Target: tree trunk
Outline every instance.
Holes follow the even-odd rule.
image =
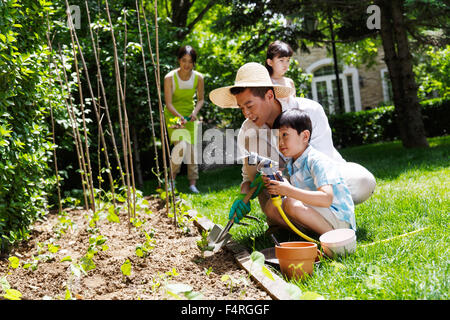
[[[424,126],[421,113],[421,107],[417,95],[417,86],[412,67],[412,62],[403,15],[403,0],[381,0],[376,2],[381,10],[381,30],[380,30],[385,56],[385,61],[388,68],[392,85],[395,110],[396,120],[403,146],[407,148],[418,147],[429,147],[425,134]]]
[[[171,6],[172,4],[172,22],[174,26],[180,28],[177,32],[177,36],[178,40],[183,40],[191,31],[198,21],[200,21],[203,17],[219,0],[209,0],[202,8],[202,9],[194,19],[188,24],[188,18],[190,9],[193,7],[195,0],[173,0]]]
[[[186,28],[188,15],[190,9],[193,4],[194,1],[184,0],[175,0],[173,1],[172,2],[172,21],[173,25],[179,28]],[[179,40],[183,40],[186,35],[186,30],[179,29],[177,32],[177,36]]]

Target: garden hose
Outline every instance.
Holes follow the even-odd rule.
[[[321,244],[319,242],[312,238],[306,235],[296,228],[289,220],[285,214],[282,208],[282,201],[281,197],[278,195],[276,196],[271,198],[272,202],[274,205],[278,210],[280,214],[283,219],[293,231],[301,237],[308,241],[313,242],[317,244]]]
[[[271,200],[274,205],[278,210],[280,214],[283,219],[292,230],[301,237],[306,240],[317,244],[321,244],[319,242],[306,235],[296,228],[289,220],[285,214],[282,208],[282,200],[280,195],[271,195]],[[274,172],[272,163],[273,162],[269,161],[265,163],[264,164],[265,174],[272,180],[278,180],[282,181],[282,178],[278,173]]]

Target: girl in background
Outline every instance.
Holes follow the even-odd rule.
[[[284,76],[289,68],[290,60],[293,54],[293,50],[287,43],[277,40],[270,44],[267,50],[266,57],[266,61],[265,65],[271,77],[272,83],[284,86],[292,87],[294,91],[293,97],[295,98],[295,85],[293,80],[289,78]],[[286,98],[282,98],[289,100],[290,97]]]
[[[166,107],[164,111],[166,124],[168,131],[169,139],[174,145],[170,159],[173,171],[173,177],[174,181],[180,170],[183,159],[187,165],[188,171],[189,189],[195,193],[199,193],[195,183],[199,179],[198,170],[198,166],[195,162],[194,155],[197,136],[197,122],[198,114],[204,103],[204,79],[202,74],[194,70],[197,57],[196,51],[191,46],[187,45],[179,48],[177,56],[179,67],[169,72],[164,79],[164,94]]]

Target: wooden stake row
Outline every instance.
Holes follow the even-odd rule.
[[[93,33],[88,2],[85,2],[89,26],[89,31],[97,69],[97,81],[98,93],[96,98],[91,83],[88,68],[73,24],[68,1],[65,0],[76,76],[79,94],[82,129],[78,124],[67,75],[65,68],[63,66],[64,85],[53,54],[49,56],[49,63],[52,70],[52,64],[60,86],[65,96],[64,100],[72,129],[73,137],[79,165],[83,191],[85,209],[90,208],[95,214],[95,196],[93,178],[89,149],[87,124],[85,116],[85,107],[80,72],[78,65],[80,57],[83,68],[97,123],[99,144],[98,155],[100,164],[100,143],[103,151],[115,209],[116,202],[112,169],[102,122],[105,114],[115,157],[119,171],[121,184],[127,191],[128,225],[129,229],[131,217],[135,217],[136,199],[136,192],[134,176],[133,158],[126,101],[126,60],[127,56],[126,47],[127,36],[126,13],[124,17],[125,27],[123,79],[122,80],[114,31],[110,13],[108,0],[105,0],[106,11],[113,44],[114,66],[120,135],[122,145],[123,159],[120,158],[114,133],[103,81],[100,59],[100,50],[97,32],[97,43]],[[140,20],[141,9],[144,20],[147,36],[148,47],[154,68],[158,99],[163,157],[165,190],[167,195],[166,200],[167,213],[169,213],[169,197],[174,209],[175,225],[176,223],[175,198],[173,192],[168,192],[169,175],[167,165],[168,156],[170,152],[161,96],[157,15],[157,0],[155,4],[156,52],[156,62],[154,61],[145,9],[141,0],[141,7],[136,0],[136,12],[138,20],[139,39],[142,50],[142,59],[147,92],[147,101],[149,109],[156,164],[158,183],[158,187],[161,187],[159,162],[150,91]],[[56,150],[54,150],[54,158],[57,181],[59,208],[61,212],[61,203],[59,179],[56,155]],[[47,40],[50,52],[52,50],[52,44],[50,38],[50,25],[47,19],[48,27]],[[53,139],[54,141],[54,124],[51,98],[50,105]],[[64,66],[63,56],[59,45],[59,58]],[[172,174],[170,175],[170,183],[174,189]],[[53,85],[51,78],[49,85]],[[170,174],[173,170],[170,165]],[[99,163],[99,176],[101,174]]]

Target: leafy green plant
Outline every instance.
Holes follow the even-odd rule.
[[[120,268],[123,275],[129,277],[131,275],[132,267],[131,263],[129,259],[127,259],[121,266],[121,268]]]
[[[185,234],[189,234],[190,233],[190,229],[189,224],[194,220],[188,213],[189,210],[192,209],[187,203],[185,197],[181,192],[179,195],[179,199],[177,200],[175,204],[176,206],[176,210],[175,210],[177,217],[176,221],[178,226]],[[173,212],[169,212],[169,217],[173,217]]]
[[[149,255],[149,254],[155,247],[156,240],[152,237],[154,237],[154,230],[152,229],[149,235],[145,230],[143,231],[145,236],[146,240],[143,244],[138,244],[136,247],[135,252],[137,256],[143,258]]]
[[[203,294],[200,292],[193,291],[193,288],[189,285],[182,283],[170,283],[171,280],[179,275],[175,267],[163,274],[158,273],[157,276],[153,277],[151,285],[151,291],[154,292],[160,288],[164,288],[164,292],[168,295],[178,300],[185,298],[191,300],[198,300],[203,298]]]
[[[7,280],[6,276],[4,276],[0,278],[0,287],[4,293],[6,290],[11,288],[9,282]]]
[[[52,238],[44,242],[37,242],[36,244],[37,254],[31,256],[31,259],[25,261],[22,268],[26,269],[31,268],[32,272],[33,271],[37,270],[39,262],[44,262],[53,261],[55,258],[55,254],[59,249],[59,245],[54,244],[54,239]]]
[[[177,277],[179,274],[176,269],[177,268],[172,268],[172,270],[168,271],[163,274],[157,273],[157,276],[152,277],[151,286],[151,290],[152,292],[156,292],[159,288],[164,287],[175,277]]]
[[[13,289],[8,289],[3,296],[3,298],[10,300],[21,300],[22,294],[20,291]]]
[[[82,269],[85,273],[96,268],[96,265],[94,261],[93,262],[94,253],[92,252],[87,252],[80,260],[80,265]]]
[[[68,216],[66,212],[63,211],[58,219],[58,223],[53,226],[53,231],[56,235],[57,238],[59,238],[63,235],[69,230],[73,231],[77,226],[76,225]]]
[[[192,286],[182,283],[168,283],[164,285],[164,286],[166,294],[167,294],[173,297],[178,300],[183,299],[181,298],[183,297],[179,295],[181,294],[186,298],[190,300],[199,300],[203,299],[203,294],[200,292],[194,292]]]
[[[18,268],[20,265],[20,261],[17,257],[13,256],[8,258],[9,262],[9,268],[13,268],[14,269]]]
[[[72,294],[68,286],[66,286],[65,294],[64,299],[65,300],[75,300],[75,298],[73,298]]]
[[[104,251],[108,250],[108,246],[104,243],[107,241],[107,238],[102,235],[98,235],[96,236],[94,235],[89,238],[89,246],[87,250],[87,252],[80,260],[80,265],[82,269],[85,273],[90,270],[96,269],[96,265],[93,259],[96,254],[97,254],[99,250]]]
[[[418,85],[418,96],[422,99],[428,98],[435,94],[440,97],[447,99],[450,98],[450,77],[448,73],[450,66],[450,46],[448,45],[441,49],[430,45],[426,47],[425,52],[421,52],[417,55],[419,62],[415,64],[413,68],[417,78],[416,78]]]
[[[75,197],[71,196],[68,196],[63,199],[62,200],[62,204],[64,208],[75,208],[79,206],[81,202],[81,200]]]
[[[37,270],[38,266],[38,265],[40,258],[33,255],[32,255],[31,259],[24,262],[23,267],[25,269],[31,268],[32,272],[33,271]]]
[[[246,293],[246,289],[249,283],[248,280],[250,276],[246,277],[241,277],[237,279],[232,277],[231,275],[226,274],[221,276],[221,281],[225,283],[228,288],[229,286],[230,291],[230,295],[232,293],[234,288],[236,288],[236,286],[243,286],[243,287],[240,292],[240,298],[244,297]]]
[[[67,261],[71,262],[72,260],[71,256],[66,256],[64,257],[59,261],[63,262]]]
[[[107,217],[108,221],[115,223],[120,223],[120,220],[113,205],[110,205],[108,209],[108,213]]]
[[[53,243],[49,243],[47,244],[48,250],[51,253],[56,253],[58,252],[60,247],[59,245],[54,245]]]
[[[257,251],[253,251],[250,257],[253,263],[257,263],[256,264],[261,266],[261,270],[264,275],[268,278],[273,281],[275,280],[273,276],[271,271],[265,266],[265,257],[261,252]]]
[[[204,269],[206,276],[208,276],[209,278],[209,276],[213,270],[212,267],[208,267],[207,270],[205,267]]]
[[[189,234],[190,232],[189,224],[196,219],[189,215],[188,211],[193,208],[188,204],[186,195],[182,193],[178,193],[176,188],[174,192],[179,194],[175,204],[175,209],[176,210],[171,209],[168,214],[168,217],[174,218],[174,210],[175,211],[176,217],[177,225],[184,233]],[[166,199],[166,193],[163,189],[159,188],[155,190],[158,192],[161,199],[164,200]]]
[[[22,294],[21,292],[15,289],[12,289],[9,283],[6,278],[6,276],[0,278],[0,287],[2,292],[4,292],[3,297],[4,299],[11,300],[21,300]]]
[[[226,274],[224,275],[222,275],[221,280],[222,282],[226,283],[226,284],[230,289],[230,295],[233,289],[233,285],[235,282],[235,281],[230,275]]]
[[[203,255],[205,251],[210,251],[215,248],[213,246],[209,246],[208,236],[209,232],[205,230],[202,230],[201,235],[201,239],[196,242],[198,248],[199,248]]]

